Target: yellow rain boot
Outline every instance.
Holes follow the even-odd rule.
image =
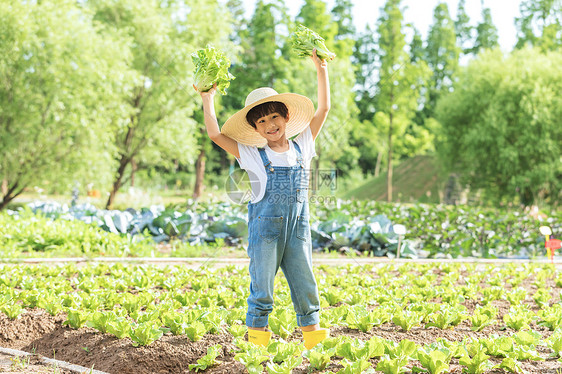
[[[248,327],[248,341],[253,343],[259,346],[267,346],[269,341],[271,337],[271,331],[267,330],[265,331],[249,329]]]
[[[322,328],[322,329],[314,331],[302,331],[303,335],[304,343],[306,349],[311,349],[317,344],[328,337],[329,337],[329,331],[328,329]]]

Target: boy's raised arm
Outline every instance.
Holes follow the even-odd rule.
[[[212,141],[231,154],[238,158],[240,157],[237,142],[234,140],[220,133],[220,131],[214,108],[214,97],[216,93],[216,83],[212,89],[207,92],[200,92],[203,103],[204,116],[204,120],[208,136]],[[193,86],[196,91],[197,91],[197,87]]]
[[[317,69],[318,89],[318,107],[312,120],[311,121],[310,126],[313,139],[315,139],[319,133],[325,121],[330,108],[330,93],[328,71],[328,64],[326,60],[322,60],[317,56],[315,48],[311,57]]]

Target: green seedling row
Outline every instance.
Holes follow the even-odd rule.
[[[276,336],[267,347],[258,347],[244,340],[246,304],[249,286],[248,270],[244,267],[202,268],[195,270],[174,266],[165,267],[94,264],[78,267],[72,264],[57,266],[4,265],[0,274],[0,311],[13,321],[30,308],[40,308],[52,315],[65,314],[63,325],[76,329],[89,327],[121,339],[129,339],[132,346],[148,346],[168,333],[184,337],[186,344],[204,339],[206,334],[230,334],[236,346],[235,359],[245,365],[249,373],[290,373],[293,368],[304,364],[312,369],[323,370],[335,363],[340,373],[382,372],[387,373],[413,372],[446,373],[453,361],[467,373],[483,373],[498,367],[509,372],[522,372],[522,362],[559,360],[562,353],[562,305],[560,301],[560,274],[552,265],[510,264],[499,267],[469,264],[395,264],[333,267],[324,265],[315,267],[321,299],[321,327],[344,327],[368,334],[368,338],[360,339],[340,334],[307,351],[301,341],[291,338],[297,327],[287,282],[282,275],[276,278],[275,308],[269,318],[270,326]],[[462,341],[437,340],[422,345],[406,339],[395,341],[377,336],[377,330],[383,326],[394,328],[397,333],[434,329],[453,331],[462,327],[467,333]],[[192,365],[194,371],[220,364],[221,347],[209,347],[208,354]],[[501,314],[497,305],[508,305],[509,312]]]

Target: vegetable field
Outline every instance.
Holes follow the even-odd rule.
[[[428,264],[405,264],[329,266],[319,265],[315,267],[322,302],[321,325],[330,328],[332,337],[310,350],[305,350],[293,312],[288,285],[281,272],[276,279],[275,304],[268,324],[275,334],[269,346],[260,348],[244,340],[246,329],[244,322],[249,284],[248,268],[231,266],[219,268],[201,267],[195,271],[180,267],[133,266],[92,264],[83,266],[67,265],[40,266],[4,265],[0,274],[0,346],[31,351],[111,373],[184,373],[204,370],[209,373],[310,373],[360,373],[364,372],[405,373],[557,373],[562,366],[562,271],[551,264],[515,263],[497,266],[477,264],[442,263]]]

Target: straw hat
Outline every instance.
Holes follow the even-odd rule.
[[[278,94],[273,88],[263,87],[253,91],[247,96],[244,108],[236,113],[228,119],[221,129],[221,133],[245,145],[263,147],[268,142],[247,122],[246,117],[247,113],[253,108],[263,103],[271,101],[278,101],[283,103],[287,106],[289,115],[289,120],[286,127],[286,137],[289,138],[303,131],[310,123],[314,114],[314,106],[311,100],[304,96],[292,93],[288,93]]]

